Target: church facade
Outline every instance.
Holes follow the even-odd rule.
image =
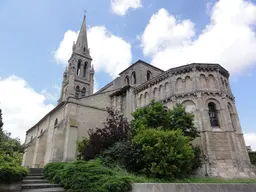
[[[49,162],[60,161],[71,161],[76,159],[76,141],[83,136],[87,136],[88,130],[92,128],[101,127],[107,116],[106,107],[112,107],[120,111],[131,121],[131,113],[138,108],[143,107],[149,104],[152,99],[159,101],[169,108],[171,108],[178,103],[182,103],[188,112],[192,112],[195,116],[194,122],[201,135],[195,139],[194,144],[200,146],[202,150],[204,161],[202,168],[198,172],[199,175],[217,176],[226,178],[243,177],[254,177],[246,147],[233,95],[229,83],[229,72],[218,64],[213,64],[193,63],[171,69],[164,71],[145,62],[140,60],[136,62],[120,73],[118,77],[95,93],[93,92],[94,82],[94,71],[87,41],[86,19],[84,18],[77,41],[73,46],[73,52],[63,76],[61,95],[57,106],[40,120],[40,121],[26,132],[26,140],[27,148],[23,158],[23,166],[34,167],[42,167]]]

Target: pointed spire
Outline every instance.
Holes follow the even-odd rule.
[[[75,49],[83,52],[88,52],[88,45],[87,36],[86,21],[86,17],[84,14],[84,17],[82,25],[77,39],[75,48],[77,48]]]

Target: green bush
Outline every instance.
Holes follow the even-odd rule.
[[[142,148],[141,151],[142,151],[144,166],[141,171],[148,176],[159,178],[171,179],[178,178],[186,177],[192,172],[193,168],[193,161],[195,157],[193,149],[188,138],[184,136],[181,130],[172,131],[168,131],[155,129],[148,129],[139,132],[134,138],[133,141],[134,145]]]
[[[128,192],[131,188],[131,183],[136,182],[143,182],[145,179],[141,177],[137,177],[133,175],[129,174],[121,169],[105,167],[99,159],[88,161],[78,161],[71,163],[50,163],[45,166],[44,176],[50,180],[56,183],[56,177],[58,177],[59,181],[68,191],[73,192],[89,191],[92,192]],[[52,170],[55,169],[55,171]]]
[[[28,174],[28,169],[21,166],[18,160],[19,160],[20,157],[22,155],[18,153],[15,153],[15,157],[10,156],[2,153],[0,153],[0,183],[5,183],[7,184],[15,182],[20,181]],[[18,155],[19,157],[17,157]]]
[[[249,155],[249,159],[250,157],[251,164],[256,165],[256,152],[254,151],[252,151],[248,153]]]
[[[44,172],[43,170],[44,177],[54,182],[55,183],[59,183],[57,184],[61,183],[61,177],[60,179],[62,171],[67,164],[68,163],[58,162],[48,163],[44,168]]]

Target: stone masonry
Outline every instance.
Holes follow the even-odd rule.
[[[198,175],[205,176],[217,176],[226,178],[243,177],[254,177],[244,140],[243,134],[239,120],[234,98],[229,83],[229,72],[218,64],[212,64],[194,63],[174,68],[164,71],[140,60],[136,62],[120,73],[118,77],[95,93],[93,93],[94,81],[94,71],[88,46],[86,24],[86,19],[84,18],[77,41],[73,46],[73,52],[63,76],[61,95],[57,106],[45,116],[35,125],[26,132],[26,143],[28,146],[23,158],[23,165],[30,167],[42,167],[49,162],[58,161],[73,161],[76,157],[76,141],[82,137],[87,135],[90,128],[101,127],[107,116],[106,107],[112,107],[119,110],[131,121],[131,113],[138,108],[146,106],[154,99],[161,102],[170,109],[176,104],[181,103],[185,105],[187,111],[192,113],[196,116],[194,122],[200,133],[200,137],[195,139],[194,144],[200,146],[202,150],[204,159],[204,164],[200,170],[198,170]]]

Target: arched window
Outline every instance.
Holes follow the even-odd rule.
[[[219,127],[218,112],[216,108],[216,107],[215,103],[211,102],[208,104],[209,113],[210,123],[212,127]]]
[[[55,121],[54,126],[55,128],[58,124],[58,119],[56,118]]]
[[[147,71],[147,81],[151,79],[152,75],[153,74],[149,71]]]
[[[129,77],[127,75],[125,78],[125,85],[129,85],[130,84],[129,81]]]
[[[78,98],[79,96],[80,89],[79,86],[76,86],[75,97]]]
[[[83,88],[82,91],[81,96],[85,96],[86,94],[86,88]]]
[[[77,70],[77,75],[80,75],[81,69],[81,60],[78,61]]]
[[[85,46],[83,49],[84,53],[85,51]]]
[[[86,77],[87,68],[88,64],[88,62],[85,62],[84,65],[83,73],[83,77]]]
[[[132,73],[133,84],[136,84],[136,75],[135,71],[133,72]]]

